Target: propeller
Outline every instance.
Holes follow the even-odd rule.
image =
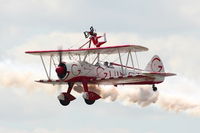
[[[56,70],[57,76],[61,79],[62,79],[66,76],[67,72],[67,68],[65,64],[62,60],[63,53],[61,48],[60,50],[59,48],[59,54],[58,52],[59,58],[59,63],[57,67],[56,66]]]
[[[62,86],[59,84],[57,88],[57,92],[59,95],[62,91]]]
[[[62,49],[59,49],[59,66],[62,62]]]
[[[63,56],[62,52],[62,48],[60,46],[59,50],[59,54],[58,52],[59,58],[59,63],[57,68],[56,69],[57,74],[60,79],[60,74],[61,76],[63,72],[64,74],[63,68],[61,62],[62,64],[62,58],[63,60],[62,56]],[[58,95],[59,94],[62,92],[62,87],[60,83],[57,90]]]

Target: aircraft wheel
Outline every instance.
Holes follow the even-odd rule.
[[[70,101],[68,100],[59,100],[59,101],[61,105],[65,106],[69,105]]]
[[[86,104],[90,105],[94,104],[95,100],[92,100],[84,99]]]
[[[157,90],[157,88],[154,84],[152,87],[154,92],[158,91]]]

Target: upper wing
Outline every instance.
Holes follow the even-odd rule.
[[[142,46],[136,45],[122,45],[120,46],[114,46],[106,47],[92,48],[76,49],[59,50],[54,50],[38,51],[26,51],[25,53],[29,54],[38,55],[46,55],[50,56],[53,55],[57,55],[61,52],[72,55],[84,55],[88,53],[89,54],[114,54],[118,53],[118,51],[121,53],[133,52],[137,52],[148,51],[148,48]]]

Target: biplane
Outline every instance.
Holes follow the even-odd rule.
[[[63,85],[68,84],[68,88],[66,92],[62,92],[58,95],[58,99],[60,103],[64,106],[68,105],[72,100],[76,99],[71,93],[74,86],[81,86],[83,90],[83,97],[86,103],[89,105],[93,104],[95,101],[101,98],[101,96],[93,91],[88,89],[89,84],[98,85],[113,85],[116,87],[119,85],[152,85],[153,91],[157,91],[157,87],[154,85],[157,84],[162,83],[167,76],[174,76],[174,73],[166,73],[162,62],[160,58],[156,55],[150,60],[145,69],[141,69],[135,66],[138,61],[136,53],[141,52],[148,51],[148,48],[141,46],[137,45],[103,46],[107,42],[105,33],[103,36],[98,36],[96,32],[92,26],[89,31],[85,31],[84,34],[88,41],[80,47],[76,49],[64,49],[54,50],[32,51],[27,51],[24,53],[40,56],[47,78],[48,79],[37,80],[37,82],[55,85]],[[119,62],[107,61],[102,61],[102,56],[106,57],[107,59],[112,55],[119,60]],[[49,61],[49,71],[44,59],[48,57]],[[126,58],[122,58],[121,54],[127,54]],[[137,59],[135,62],[135,57],[133,57],[133,52]],[[52,77],[53,73],[57,76]],[[103,41],[100,41],[100,38],[103,38]],[[87,59],[93,56],[93,59]],[[53,70],[52,67],[56,67]],[[66,58],[64,61],[64,57]]]

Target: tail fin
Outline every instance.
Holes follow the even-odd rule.
[[[154,55],[153,57],[147,65],[145,69],[146,71],[153,72],[164,72],[164,67],[162,62],[160,58],[158,57],[160,56]]]

